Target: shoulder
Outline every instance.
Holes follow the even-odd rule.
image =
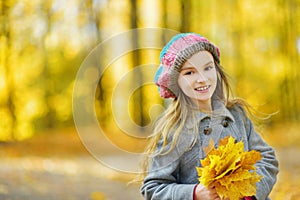
[[[247,108],[244,108],[246,107],[238,103],[228,108],[233,116],[235,120],[236,126],[238,126],[239,129],[244,129],[246,131],[247,135],[251,132],[252,126],[253,126],[251,121],[249,117],[248,118]]]
[[[235,104],[227,108],[231,113],[235,119],[236,120],[244,120],[242,121],[246,122],[248,117],[247,116],[246,110],[245,110],[244,106],[238,103]]]

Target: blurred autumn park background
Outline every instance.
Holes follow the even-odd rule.
[[[118,34],[137,28],[164,28],[180,32],[196,32],[208,38],[220,47],[222,64],[230,75],[234,94],[244,98],[261,111],[267,113],[276,113],[261,129],[263,137],[275,148],[280,161],[280,172],[278,181],[272,193],[272,199],[300,199],[300,161],[299,157],[300,149],[300,103],[299,99],[300,71],[300,0],[209,0],[51,0],[1,0],[0,5],[0,159],[0,199],[140,199],[138,187],[125,185],[131,176],[103,165],[91,156],[80,139],[75,127],[72,110],[72,98],[76,75],[85,59],[96,46]],[[101,77],[97,77],[97,72],[90,71],[89,77],[99,78],[94,99],[97,118],[107,136],[121,148],[131,152],[140,152],[144,144],[143,139],[124,135],[116,123],[111,106],[114,91],[120,81],[137,66],[150,65],[155,69],[158,65],[160,49],[138,49],[120,56],[105,66],[100,58],[98,65],[104,71]],[[118,98],[118,104],[126,106],[117,112],[128,121],[128,116],[138,127],[145,127],[152,123],[154,118],[161,110],[157,109],[148,114],[154,104],[164,105],[153,83],[135,89],[130,97]],[[128,82],[148,80],[154,75],[140,70]],[[104,141],[95,141],[109,157],[113,153],[106,149]],[[157,34],[157,42],[162,45],[166,43],[166,38]],[[130,42],[139,43],[142,37],[136,34]],[[142,138],[149,134],[144,131],[137,130]],[[117,42],[107,53],[119,47]]]

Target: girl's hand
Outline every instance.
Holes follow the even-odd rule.
[[[199,183],[196,187],[195,194],[196,192],[196,198],[197,196],[196,200],[221,200],[214,187],[210,187],[206,188],[204,185],[200,184]]]

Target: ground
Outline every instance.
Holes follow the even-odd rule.
[[[97,160],[89,153],[81,142],[75,129],[68,129],[42,134],[22,142],[4,143],[0,143],[0,199],[9,200],[84,200],[92,199],[90,200],[141,199],[138,184],[128,184],[134,177],[132,174],[124,173],[106,167]]]
[[[139,193],[139,184],[127,184],[133,178],[133,174],[122,173],[105,166],[93,157],[85,148],[74,129],[57,131],[54,133],[50,132],[39,135],[31,139],[22,142],[6,143],[0,143],[0,199],[9,200],[61,200],[103,200],[128,199],[137,200],[142,199]],[[280,171],[277,184],[271,194],[272,200],[293,200],[300,199],[300,161],[299,156],[300,152],[300,148],[296,140],[299,139],[298,134],[292,133],[296,136],[293,140],[285,137],[286,141],[282,142],[280,129],[270,137],[266,137],[275,148],[280,164]]]

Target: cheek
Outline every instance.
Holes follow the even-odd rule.
[[[217,80],[218,78],[216,74],[213,76],[213,80],[216,84],[217,82]]]
[[[208,79],[210,79],[212,83],[213,82],[216,83],[217,81],[217,74],[215,70],[213,73],[212,71],[211,75],[210,73]]]
[[[178,82],[179,87],[182,89],[190,86],[190,82],[189,79],[188,79],[184,77],[179,77]]]

